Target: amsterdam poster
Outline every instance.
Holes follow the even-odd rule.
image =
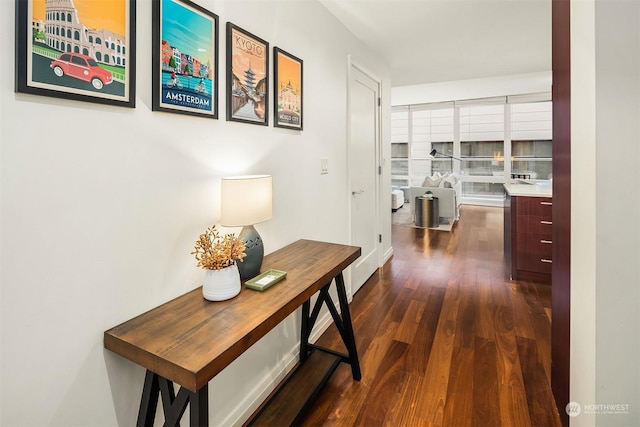
[[[157,0],[154,4],[154,53],[160,54],[154,58],[154,82],[153,109],[157,110],[193,114],[217,119],[217,47],[218,43],[216,15],[187,0]]]

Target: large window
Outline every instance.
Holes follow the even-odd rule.
[[[511,105],[511,137],[512,141],[511,172],[513,176],[534,179],[551,179],[552,155],[551,127],[552,117],[552,106],[551,101],[543,102],[515,104]]]
[[[426,176],[431,175],[430,172],[437,171],[443,172],[451,170],[451,159],[432,159],[429,152],[434,148],[445,154],[453,148],[454,134],[454,109],[452,104],[434,104],[411,110],[411,122],[413,126],[411,133],[411,185],[420,185]]]
[[[496,105],[480,105],[459,107],[460,123],[460,156],[462,160],[461,173],[468,176],[485,177],[504,176],[504,159],[505,113],[504,104]]]
[[[391,164],[392,186],[396,186],[400,187],[409,185],[409,172],[408,168],[409,162],[408,156],[409,152],[409,109],[406,107],[394,109],[391,116]]]
[[[392,154],[391,164],[392,186],[419,186],[425,177],[436,173],[457,172],[462,180],[462,201],[502,199],[503,184],[513,179],[547,179],[551,178],[552,150],[550,93],[454,102],[393,107],[392,114]],[[438,153],[435,158],[429,154],[434,148]]]

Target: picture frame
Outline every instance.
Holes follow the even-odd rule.
[[[278,127],[299,130],[303,130],[303,61],[295,56],[277,47],[273,47],[274,76],[273,94],[274,110],[274,127]]]
[[[16,9],[15,20],[16,55],[15,68],[15,92],[135,108],[136,23],[136,0],[112,0],[108,2],[47,2],[43,0],[15,0]]]
[[[188,0],[153,0],[152,14],[153,20],[152,36],[153,40],[152,67],[152,110],[197,116],[214,119],[218,119],[218,71],[219,19],[217,15]]]
[[[269,43],[228,21],[227,26],[227,51],[226,62],[227,78],[226,87],[227,99],[226,112],[227,120],[268,126],[269,112]]]

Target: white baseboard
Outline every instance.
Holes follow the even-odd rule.
[[[384,266],[389,259],[393,256],[393,247],[390,247],[385,253],[383,259],[382,265],[380,267]]]
[[[298,361],[299,351],[294,348],[282,359],[280,363],[269,372],[263,376],[262,380],[257,380],[255,387],[243,398],[238,400],[237,406],[221,421],[220,425],[229,426],[242,426],[257,409],[260,405],[295,366]]]
[[[286,355],[277,366],[263,376],[249,394],[239,401],[237,406],[224,419],[220,424],[227,426],[241,426],[257,409],[266,399],[269,395],[294,367],[298,363],[300,347],[298,342]],[[314,327],[309,339],[309,343],[315,343],[334,321],[327,310],[323,315],[319,316]],[[334,303],[339,312],[339,305],[335,300]]]

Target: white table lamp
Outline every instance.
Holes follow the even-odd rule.
[[[238,263],[238,268],[242,280],[247,280],[259,274],[264,256],[263,242],[254,225],[272,218],[272,177],[267,175],[252,175],[248,176],[222,177],[221,186],[221,225],[230,227],[242,226],[240,237],[246,245],[246,256],[243,261]]]

